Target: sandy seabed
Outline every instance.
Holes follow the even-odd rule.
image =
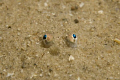
[[[120,0],[0,0],[0,80],[120,80],[120,45],[112,40],[116,38],[120,39]],[[66,45],[65,38],[68,33],[72,33],[76,34],[77,38],[77,48],[72,48]],[[49,48],[45,48],[42,44],[42,39],[43,35],[49,31],[53,36],[53,44]]]

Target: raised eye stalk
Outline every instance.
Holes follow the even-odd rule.
[[[43,44],[45,48],[50,48],[48,47],[52,46],[53,42],[53,38],[52,34],[44,34],[43,37]]]
[[[69,47],[77,47],[77,36],[74,34],[68,34],[66,38],[66,42]]]

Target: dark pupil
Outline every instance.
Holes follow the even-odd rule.
[[[76,36],[77,35],[73,34],[73,37],[76,38]]]
[[[45,35],[44,34],[43,39],[46,39],[47,37],[47,35]]]

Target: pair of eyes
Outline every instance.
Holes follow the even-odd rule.
[[[46,33],[43,37],[43,39],[46,39],[47,37]],[[74,37],[72,38],[76,38],[76,35],[75,34],[71,35]]]

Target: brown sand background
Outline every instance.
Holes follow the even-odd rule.
[[[120,80],[120,45],[112,40],[116,38],[120,38],[120,0],[0,0],[0,80]],[[76,33],[78,40],[78,48],[71,48],[67,46],[64,39],[67,33]],[[52,33],[54,37],[54,43],[52,47],[48,48],[44,48],[41,44],[43,34],[48,31]],[[74,57],[74,61],[69,61],[69,57],[70,55]],[[76,18],[79,22],[74,23]]]

